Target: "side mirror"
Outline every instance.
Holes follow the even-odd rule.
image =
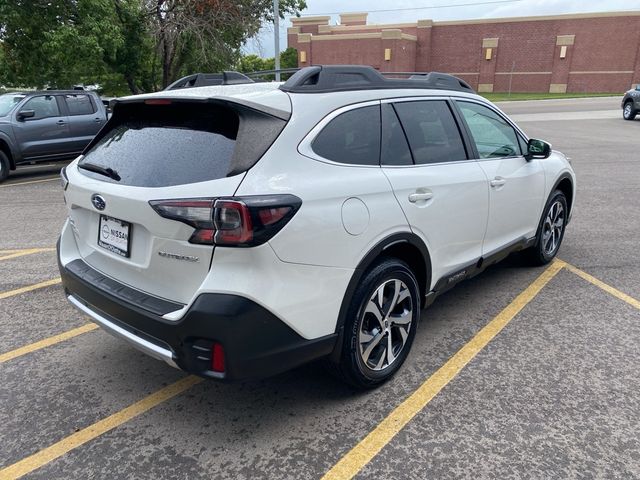
[[[27,118],[31,118],[35,116],[35,110],[23,110],[17,113],[17,115],[18,119],[23,120]]]
[[[529,139],[528,144],[528,151],[525,157],[527,160],[536,159],[545,159],[549,157],[551,153],[551,145],[543,140],[533,139]]]

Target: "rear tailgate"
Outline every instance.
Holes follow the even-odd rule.
[[[188,303],[209,271],[214,246],[193,244],[188,241],[195,228],[186,224],[161,217],[150,206],[149,201],[168,198],[182,198],[186,195],[196,197],[225,196],[233,195],[244,174],[208,182],[190,185],[187,192],[183,186],[162,189],[125,186],[83,178],[78,182],[78,176],[84,176],[75,165],[66,169],[69,180],[66,196],[69,213],[80,255],[86,263],[102,273],[134,288],[156,296],[184,304]],[[129,223],[128,257],[109,249],[106,242],[99,243],[102,234],[100,222],[101,217],[107,217]],[[100,195],[104,201],[104,211],[97,210],[92,201],[93,195]],[[113,228],[112,222],[103,222],[102,228]]]
[[[240,106],[240,111],[227,104],[183,101],[175,102],[169,101],[116,105],[113,117],[92,143],[83,157],[69,166],[66,172],[69,182],[65,195],[72,227],[80,255],[85,262],[98,271],[133,288],[158,297],[185,304],[189,303],[209,271],[214,247],[210,244],[200,244],[189,242],[197,228],[180,219],[162,217],[149,202],[161,200],[210,199],[233,196],[244,177],[244,171],[259,159],[284,126],[285,120]],[[248,139],[242,138],[245,131],[256,133],[255,124],[261,125],[260,147],[247,148]]]

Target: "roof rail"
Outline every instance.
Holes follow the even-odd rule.
[[[300,68],[287,68],[283,69],[263,70],[245,73],[243,74],[249,77],[266,75],[278,73],[294,73],[300,70]]]
[[[287,92],[296,93],[322,93],[344,91],[376,89],[437,89],[461,91],[471,93],[475,93],[468,83],[452,75],[436,72],[380,72],[370,66],[354,65],[326,65],[322,66],[313,66],[302,68],[285,82],[279,89]],[[388,78],[384,75],[409,76],[409,78]]]
[[[224,71],[221,73],[198,73],[186,76],[174,82],[163,90],[173,90],[205,86],[218,85],[227,85],[246,84],[255,83],[248,77],[241,73],[233,71]]]

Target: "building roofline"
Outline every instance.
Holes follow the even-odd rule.
[[[313,41],[353,40],[368,39],[398,39],[416,42],[417,38],[416,36],[404,33],[399,30],[395,31],[384,28],[383,30],[377,32],[363,33],[328,34],[324,35],[302,34],[298,34],[298,39],[299,43],[307,43]]]
[[[566,20],[600,18],[627,16],[640,16],[640,10],[634,10],[630,11],[593,12],[573,14],[547,15],[515,17],[505,17],[469,20],[440,21],[434,22],[434,26],[443,25],[456,25],[479,24],[504,23],[533,21]]]
[[[331,18],[330,16],[311,16],[307,17],[291,17],[290,20],[293,26],[305,25],[328,24]]]
[[[487,18],[464,20],[433,21],[432,26],[487,24],[538,21],[586,19],[595,18],[607,18],[627,16],[640,16],[640,10],[632,10],[628,11],[591,12],[572,14],[546,15],[531,16]],[[406,23],[378,24],[356,25],[328,25],[330,18],[329,16],[319,16],[317,17],[309,17],[291,18],[291,22],[295,26],[303,24],[320,24],[327,25],[331,31],[349,32],[355,30],[372,30],[394,28],[417,28],[420,21],[425,22],[425,20],[420,20],[416,22]],[[426,20],[428,23],[432,20]]]

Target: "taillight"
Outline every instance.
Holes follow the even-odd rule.
[[[150,201],[149,203],[156,212],[163,217],[185,223],[195,228],[195,230],[189,240],[190,243],[205,244],[213,244],[214,237],[213,212],[213,207],[215,199],[192,199],[164,200]]]
[[[147,105],[169,105],[173,102],[169,99],[148,99],[143,102]]]
[[[245,244],[253,241],[253,224],[250,211],[246,204],[241,201],[231,200],[219,200],[215,202],[214,219],[215,237],[215,243],[221,245],[230,245]]]
[[[66,190],[68,186],[69,182],[66,171],[66,166],[62,168],[60,172],[61,184],[63,191],[67,191]]]
[[[186,199],[150,201],[151,205],[157,213],[166,218],[183,222],[196,228],[188,242],[193,243],[240,247],[251,247],[265,243],[283,228],[295,214],[301,205],[301,200],[293,195],[286,194],[280,195],[251,196],[213,199]]]

